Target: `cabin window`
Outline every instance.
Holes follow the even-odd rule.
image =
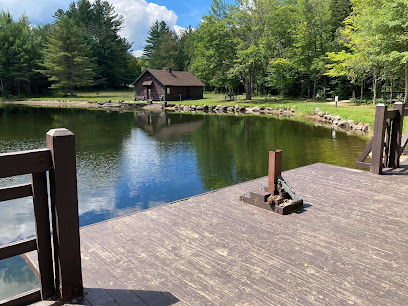
[[[170,94],[170,88],[168,86],[167,90],[167,94]]]

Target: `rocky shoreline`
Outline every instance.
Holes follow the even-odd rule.
[[[357,123],[353,120],[346,120],[338,116],[333,115],[329,112],[323,113],[319,108],[315,108],[315,115],[309,116],[311,118],[315,120],[316,121],[328,124],[330,124],[344,130],[351,131],[349,130],[356,131],[360,131],[365,133],[370,131],[370,126],[371,125],[360,122]]]
[[[245,107],[237,105],[233,106],[215,105],[205,105],[201,106],[189,105],[183,105],[179,104],[174,106],[167,106],[164,108],[178,112],[201,112],[224,113],[249,114],[286,116],[291,117],[295,115],[296,109],[295,107],[286,107],[282,105],[278,107]],[[317,107],[315,114],[306,116],[306,117],[314,120],[318,124],[316,125],[322,124],[350,132],[354,132],[360,134],[365,134],[370,132],[370,124],[359,122],[357,123],[353,120],[346,120],[338,116],[333,115],[328,112],[324,113]]]
[[[222,114],[242,114],[265,115],[274,115],[279,116],[292,117],[296,115],[296,106],[287,107],[283,105],[272,107],[246,107],[238,105],[233,106],[217,105],[196,105],[170,104],[164,101],[160,103],[140,103],[120,101],[116,102],[109,100],[102,102],[74,101],[60,101],[54,100],[52,101],[8,101],[0,102],[2,104],[19,104],[50,107],[73,107],[110,110],[134,110],[141,109],[149,111],[159,111],[166,110],[180,112],[196,113],[200,112]],[[370,125],[362,122],[355,122],[352,120],[346,120],[338,116],[333,115],[328,112],[324,113],[317,107],[313,115],[305,115],[306,118],[314,119],[316,125],[323,125],[353,133],[356,133],[364,135],[370,132]]]

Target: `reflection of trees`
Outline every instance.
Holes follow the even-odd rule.
[[[283,150],[283,169],[285,170],[317,162],[331,163],[344,166],[353,167],[355,161],[366,145],[365,141],[359,138],[350,136],[344,133],[337,133],[337,138],[333,140],[331,131],[332,130],[290,120],[281,120],[273,118],[250,116],[205,116],[202,128],[194,134],[192,140],[196,148],[199,171],[205,189],[209,190],[267,175],[268,163],[268,151],[279,149]]]
[[[134,125],[133,113],[126,113],[98,111],[91,111],[82,109],[54,108],[39,108],[23,106],[8,106],[0,108],[0,152],[4,152],[39,148],[45,146],[45,133],[52,128],[66,127],[76,135],[76,143],[79,185],[84,188],[102,184],[114,179],[116,165],[123,141],[129,136]]]

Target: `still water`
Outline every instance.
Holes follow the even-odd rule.
[[[322,162],[348,167],[352,167],[367,143],[365,139],[327,128],[314,126],[313,122],[302,122],[272,117],[198,114],[132,112],[121,113],[78,109],[59,109],[6,106],[0,108],[0,153],[45,147],[45,134],[50,128],[64,127],[70,129],[76,136],[78,190],[80,222],[82,226],[138,211],[222,187],[267,175],[268,161],[268,150],[283,149],[283,171],[317,162]],[[34,220],[31,198],[0,202],[0,245],[30,237],[34,232]],[[0,300],[37,287],[37,280],[19,256],[8,260],[0,261]],[[0,180],[0,187],[29,182],[29,175]]]

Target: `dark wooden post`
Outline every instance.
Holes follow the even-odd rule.
[[[396,118],[393,119],[392,128],[391,140],[390,149],[389,163],[389,167],[394,168],[399,168],[399,162],[401,153],[402,137],[403,130],[404,108],[405,105],[401,102],[396,102],[394,105],[394,110],[397,110],[399,114]]]
[[[376,174],[382,174],[383,162],[384,141],[385,131],[385,123],[387,108],[387,106],[383,104],[377,104],[376,109],[374,127],[374,133],[372,145],[372,159],[370,167],[370,172]]]
[[[40,276],[41,296],[42,300],[45,300],[55,295],[53,266],[51,244],[51,240],[48,203],[47,181],[45,172],[41,172],[32,174],[32,191],[33,197],[36,232],[36,237],[38,257],[39,271]]]
[[[268,182],[268,192],[272,194],[272,195],[275,194],[276,189],[277,177],[279,175],[281,175],[282,167],[282,152],[281,150],[278,150],[274,151],[270,151],[269,154],[269,161]]]
[[[66,129],[53,129],[47,132],[46,139],[47,147],[51,152],[53,164],[53,168],[50,172],[50,182],[51,202],[52,210],[55,214],[53,217],[55,225],[53,235],[54,235],[55,269],[58,281],[58,286],[57,290],[60,301],[64,303],[83,295],[80,249],[79,224],[77,189],[75,144],[75,137],[73,133]]]

